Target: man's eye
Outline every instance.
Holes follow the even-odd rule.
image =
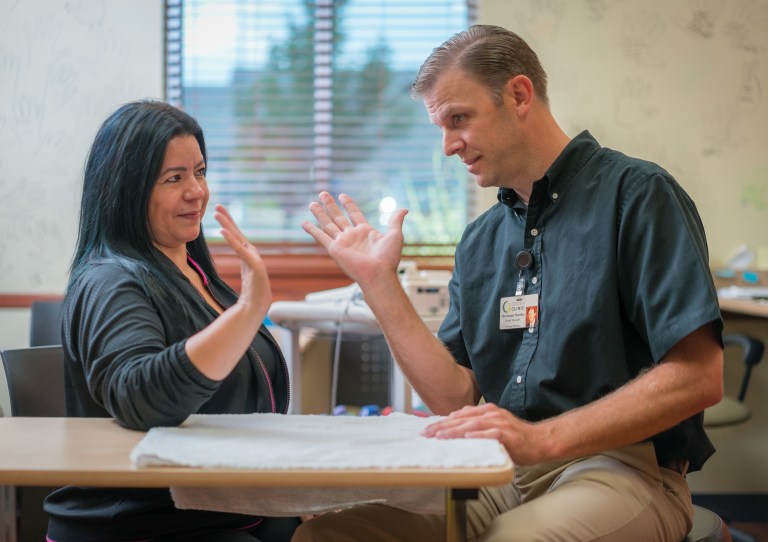
[[[453,116],[454,122],[454,124],[458,124],[462,123],[465,119],[465,115],[463,114],[458,114]]]

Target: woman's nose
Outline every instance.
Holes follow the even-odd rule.
[[[189,199],[198,199],[204,197],[206,192],[204,182],[200,182],[197,178],[194,178],[188,185],[185,191],[185,196]]]

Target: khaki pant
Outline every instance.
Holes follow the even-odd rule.
[[[543,464],[530,467],[516,467],[514,484],[498,488],[481,488],[478,500],[467,503],[468,537],[472,542],[582,542],[586,541],[647,542],[681,542],[691,528],[693,512],[689,488],[682,474],[657,465],[652,443],[641,443],[617,450],[573,461]],[[293,542],[423,542],[444,540],[444,516],[415,514],[383,505],[364,505],[312,519],[302,525],[294,535]]]

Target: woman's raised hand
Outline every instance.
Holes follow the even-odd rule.
[[[241,275],[242,283],[238,303],[245,304],[265,315],[272,302],[272,293],[266,266],[257,249],[245,236],[240,230],[227,210],[223,205],[217,204],[214,216],[222,227],[221,232],[227,243],[235,252],[241,260]]]

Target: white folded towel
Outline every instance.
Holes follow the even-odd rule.
[[[193,415],[178,427],[152,428],[132,452],[131,459],[140,468],[154,465],[216,468],[269,469],[365,469],[486,467],[501,466],[508,462],[508,456],[497,441],[486,439],[434,439],[421,436],[422,429],[440,417],[425,418],[397,413],[384,417],[359,417],[308,415],[251,414],[241,415]],[[317,513],[363,503],[383,503],[421,513],[444,513],[444,489],[436,488],[200,488],[173,487],[172,494],[177,507],[234,512],[270,516],[281,516]]]

